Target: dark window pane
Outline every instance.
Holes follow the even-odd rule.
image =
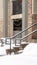
[[[13,14],[18,14],[22,13],[22,0],[15,0],[17,1],[12,1],[13,3]]]
[[[21,20],[17,19],[15,21],[14,19],[13,26],[13,30],[16,31],[21,31],[22,29],[22,20],[20,19]]]

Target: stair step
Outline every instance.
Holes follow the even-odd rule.
[[[26,41],[22,42],[20,43],[22,44],[28,44],[30,42],[24,42]]]
[[[23,50],[28,44],[21,43],[23,44],[19,45],[15,45],[17,46],[13,45],[12,44],[13,48],[12,47],[10,51],[10,47],[9,49],[6,49],[6,53],[9,54],[13,52],[15,53],[13,54],[19,53],[19,51]]]
[[[15,53],[18,51],[19,51],[19,47],[13,47],[14,54]]]
[[[11,49],[6,49],[6,53],[7,55],[12,53],[13,51],[13,49],[9,50]]]
[[[20,47],[24,49],[28,44],[21,44]]]
[[[6,49],[6,53],[7,55],[13,53],[11,52],[17,53],[15,52],[19,51],[19,47],[15,46],[15,47],[12,48],[14,49]]]

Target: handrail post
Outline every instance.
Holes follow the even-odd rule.
[[[11,54],[11,37],[10,39],[10,56]]]
[[[7,42],[7,38],[5,38],[5,45]]]
[[[21,44],[21,38],[20,40],[20,46]]]
[[[16,38],[15,40],[15,47],[16,45]]]

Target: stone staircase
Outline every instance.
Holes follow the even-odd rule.
[[[15,47],[15,45],[10,49],[6,49],[6,53],[7,55],[12,53],[17,54],[22,53],[22,52],[24,49],[28,44],[29,43],[25,42],[23,44],[23,41],[20,45],[16,45]]]

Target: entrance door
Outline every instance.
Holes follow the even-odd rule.
[[[14,19],[13,22],[13,33],[14,35],[22,31],[22,19]],[[22,37],[22,34],[21,34],[17,36],[18,38]]]

